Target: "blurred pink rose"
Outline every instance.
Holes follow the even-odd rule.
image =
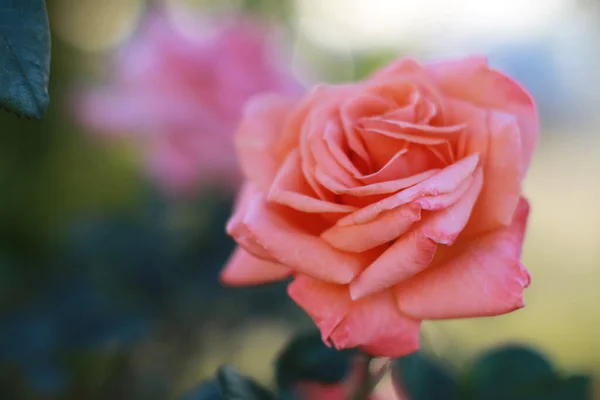
[[[246,100],[257,94],[267,92],[293,93],[301,89],[276,59],[273,46],[267,39],[267,31],[249,19],[234,19],[211,24],[195,21],[196,32],[184,32],[164,14],[154,13],[149,15],[132,39],[115,56],[113,68],[113,82],[108,87],[92,89],[76,99],[77,116],[88,128],[105,136],[129,136],[139,140],[147,159],[147,170],[166,191],[172,194],[182,194],[202,184],[217,183],[235,188],[241,180],[232,143],[232,135],[241,117]]]

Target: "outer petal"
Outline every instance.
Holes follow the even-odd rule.
[[[323,339],[326,344],[332,344],[339,349],[355,347],[359,346],[371,354],[376,356],[397,357],[405,355],[418,349],[420,322],[403,315],[398,309],[391,291],[382,292],[356,302],[350,299],[347,286],[330,284],[299,274],[287,289],[291,298],[309,314],[321,331]]]
[[[522,168],[521,135],[513,117],[500,113],[494,112],[489,114],[487,121],[489,136],[489,143],[484,164],[484,186],[479,200],[474,211],[471,225],[469,229],[470,233],[476,233],[488,231],[503,226],[509,226],[518,203],[521,190]]]
[[[412,317],[422,319],[439,319],[490,316],[503,314],[524,307],[523,290],[529,285],[530,279],[528,272],[519,262],[529,208],[527,201],[522,197],[511,226],[488,234],[468,243],[448,262],[430,269],[399,285],[395,289],[397,302],[401,310]]]
[[[239,247],[233,253],[226,265],[220,276],[221,281],[226,285],[235,286],[242,286],[259,284],[277,281],[284,279],[290,276],[292,271],[283,265],[275,262],[258,259]]]
[[[321,332],[323,340],[326,344],[331,345],[330,337],[333,331],[349,312],[352,303],[347,286],[337,285],[321,281],[299,273],[288,287],[288,294],[313,320]]]
[[[523,168],[521,135],[516,121],[513,116],[497,111],[486,111],[475,106],[459,100],[448,99],[447,104],[450,118],[454,123],[461,122],[466,122],[468,126],[466,134],[462,137],[457,146],[459,157],[469,154],[475,153],[479,154],[484,170],[484,185],[480,199],[475,208],[472,219],[467,228],[468,234],[475,234],[510,225],[521,191],[521,182],[525,172]]]
[[[470,57],[464,59],[432,63],[426,66],[427,70],[440,86],[444,93],[449,95],[475,104],[482,107],[496,109],[516,116],[519,125],[523,145],[522,154],[523,170],[526,170],[530,162],[536,145],[539,132],[539,124],[536,106],[530,94],[513,80],[497,71],[488,68],[486,57]]]
[[[329,282],[340,283],[349,283],[369,261],[365,255],[361,257],[336,250],[318,237],[301,229],[304,216],[300,215],[298,220],[293,220],[283,215],[281,210],[268,206],[263,197],[259,193],[248,202],[248,208],[242,222],[244,226],[260,246],[271,256],[279,262],[295,270]]]
[[[274,178],[281,160],[275,153],[278,145],[278,140],[283,133],[285,121],[295,105],[297,101],[277,95],[264,95],[255,97],[247,104],[242,121],[235,136],[235,143],[242,169],[247,177],[257,185],[264,193],[268,190]]]
[[[253,234],[244,223],[244,219],[248,210],[249,202],[255,197],[261,194],[253,183],[245,183],[241,189],[236,200],[234,213],[227,222],[226,231],[238,244],[249,253],[253,255],[257,258],[269,261],[276,261],[261,245],[257,243],[256,239]]]
[[[378,291],[388,288],[419,273],[429,266],[432,261],[437,249],[437,244],[452,245],[454,241],[466,226],[482,186],[482,172],[479,168],[475,173],[469,188],[456,203],[447,208],[427,217],[424,221],[411,232],[402,236],[356,278],[350,285],[350,291],[352,299],[357,299]]]
[[[335,329],[331,336],[334,346],[339,349],[359,347],[371,355],[385,357],[400,357],[418,350],[419,346],[419,334],[421,322],[402,314],[397,306],[392,291],[384,291],[352,303],[351,310]]]

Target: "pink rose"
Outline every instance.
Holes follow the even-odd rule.
[[[77,99],[76,107],[79,118],[91,128],[105,135],[132,135],[143,146],[149,172],[168,192],[181,193],[204,183],[220,183],[235,187],[241,179],[232,143],[232,136],[241,117],[245,102],[254,95],[266,92],[294,92],[300,89],[296,82],[279,67],[272,53],[273,47],[267,40],[265,31],[249,20],[220,21],[216,28],[210,29],[199,20],[196,25],[207,29],[185,35],[166,15],[155,13],[149,16],[131,41],[116,54],[113,73],[115,82],[107,88],[92,90]]]
[[[315,88],[300,101],[274,96],[259,97],[249,105],[235,139],[239,158],[247,179],[227,229],[239,245],[222,274],[223,282],[233,285],[252,284],[294,277],[288,291],[291,298],[311,316],[321,331],[324,342],[339,348],[359,347],[375,356],[399,357],[419,348],[419,331],[422,320],[490,316],[507,313],[524,306],[523,291],[531,280],[520,259],[529,206],[521,194],[521,186],[538,138],[537,108],[528,93],[508,77],[488,68],[485,58],[471,58],[420,65],[412,59],[400,59],[361,83]]]

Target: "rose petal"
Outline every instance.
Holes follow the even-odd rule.
[[[492,108],[516,116],[520,130],[522,146],[521,152],[523,169],[526,170],[530,162],[536,145],[539,132],[539,123],[535,103],[529,93],[509,77],[499,72],[488,68],[486,57],[469,57],[464,59],[439,62],[426,65],[427,70],[440,86],[444,93],[477,105],[484,108]]]
[[[402,314],[396,304],[392,291],[384,291],[352,303],[351,309],[346,316],[333,331],[330,337],[335,347],[339,349],[359,347],[373,356],[396,357],[404,356],[419,349],[419,334],[421,322]]]
[[[493,230],[499,227],[509,225],[521,192],[521,182],[525,172],[522,167],[521,136],[514,117],[497,111],[485,111],[463,101],[448,99],[448,117],[454,121],[466,121],[468,125],[468,130],[458,145],[458,154],[478,153],[483,164],[485,180],[483,190],[470,222],[466,229],[471,235]]]
[[[352,302],[349,295],[347,286],[336,285],[318,280],[299,273],[288,287],[288,294],[313,320],[321,332],[323,340],[326,344],[331,345],[329,338],[334,330],[347,314],[350,308]]]
[[[360,129],[360,134],[364,142],[370,156],[371,168],[369,171],[375,170],[376,172],[371,174],[367,174],[366,177],[370,177],[373,175],[377,175],[381,174],[380,170],[387,170],[390,164],[401,155],[407,152],[409,142],[399,139],[361,130]],[[356,178],[364,178],[365,174],[356,175]]]
[[[432,153],[439,161],[443,165],[449,165],[455,162],[455,156],[454,151],[450,142],[446,142],[439,145],[427,146],[426,149]],[[459,135],[459,139],[460,137],[463,135]]]
[[[449,193],[457,189],[463,181],[469,177],[473,172],[478,164],[479,158],[478,154],[473,154],[445,168],[434,175],[418,184],[346,216],[338,221],[338,225],[345,226],[355,224],[362,224],[373,220],[383,211],[390,210],[399,206],[413,201],[419,197]]]
[[[350,299],[347,286],[330,284],[299,274],[288,287],[288,294],[314,321],[319,328],[325,343],[329,345],[333,344],[338,349],[355,347],[359,346],[373,355],[392,357],[402,356],[418,349],[420,322],[405,316],[398,310],[392,293],[388,291],[354,302]]]
[[[349,148],[345,140],[341,126],[337,124],[329,124],[325,130],[323,138],[325,141],[333,157],[347,172],[356,177],[362,175],[357,168],[348,157],[347,155]]]
[[[358,253],[366,251],[391,241],[408,231],[413,225],[417,221],[421,218],[420,209],[408,204],[380,214],[375,220],[368,223],[356,225],[344,226],[335,225],[322,233],[321,237],[335,248],[349,252]]]
[[[324,137],[313,135],[310,140],[310,146],[316,165],[322,172],[343,183],[348,186],[353,187],[358,185],[358,183],[347,170],[337,160],[330,151],[330,148],[324,138]],[[339,126],[333,121],[329,121],[326,126],[323,134],[326,135],[328,131],[339,130]]]
[[[426,106],[430,111],[434,111],[434,115],[429,116],[425,115],[423,119],[424,124],[443,126],[446,125],[445,120],[445,110],[442,93],[439,91],[437,83],[430,76],[426,69],[414,59],[409,57],[404,57],[375,72],[365,83],[368,90],[369,84],[378,87],[392,87],[401,83],[405,83],[409,82],[413,87],[418,87],[417,93],[423,95],[423,102],[429,102],[430,104]]]
[[[302,124],[300,135],[300,150],[302,171],[307,182],[320,199],[330,201],[334,201],[334,196],[325,190],[319,185],[314,176],[316,167],[318,163],[312,148],[312,142],[323,140],[323,134],[337,117],[338,113],[338,105],[340,100],[336,91],[331,92],[325,91],[322,99],[314,104]],[[327,162],[329,167],[336,164],[332,156]],[[342,171],[337,171],[342,174]]]
[[[456,203],[457,201],[461,199],[468,189],[470,188],[474,178],[471,176],[463,181],[457,189],[450,193],[438,195],[426,196],[416,199],[412,204],[419,207],[420,209],[430,211],[436,211],[445,209]]]
[[[236,200],[233,214],[228,221],[226,227],[226,232],[244,249],[249,253],[260,259],[271,261],[276,261],[262,246],[257,243],[252,233],[243,222],[243,220],[247,212],[249,203],[252,198],[260,194],[258,188],[253,183],[245,183],[241,189]]]
[[[362,183],[369,184],[388,181],[405,177],[407,164],[406,155],[410,151],[406,148],[406,143],[398,150],[394,149],[395,153],[385,164],[381,165],[381,159],[377,160],[374,159],[375,168],[380,167],[380,169],[373,173],[357,177]]]
[[[363,94],[351,98],[342,104],[339,109],[339,114],[349,148],[370,168],[370,157],[362,141],[355,128],[360,117],[376,114],[383,113],[393,108],[393,104],[378,96]]]
[[[445,143],[446,139],[441,138],[418,136],[420,135],[414,135],[404,132],[394,132],[389,129],[389,127],[381,126],[382,124],[371,123],[366,126],[361,126],[360,129],[362,132],[378,134],[383,135],[387,137],[399,140],[405,140],[412,143],[427,145],[435,145]],[[377,128],[376,125],[381,125]]]
[[[239,247],[233,253],[219,277],[223,283],[230,286],[242,286],[253,285],[278,281],[286,278],[290,276],[292,272],[290,269],[279,263],[259,259]]]
[[[428,269],[417,276],[399,285],[395,289],[397,302],[401,310],[414,318],[425,319],[440,319],[491,316],[503,314],[524,307],[523,291],[529,284],[530,280],[528,272],[519,262],[529,208],[527,201],[521,197],[512,225],[485,235],[465,244],[464,248],[453,258],[444,264]]]
[[[275,153],[280,159],[284,159],[291,150],[298,147],[301,130],[303,125],[311,110],[317,108],[323,99],[331,99],[342,98],[352,89],[347,86],[318,85],[309,91],[297,104],[291,111],[285,122],[279,139],[275,145]]]
[[[275,153],[277,142],[282,133],[285,121],[296,103],[294,100],[280,96],[272,95],[265,95],[256,97],[249,101],[245,109],[242,121],[235,135],[235,143],[241,167],[248,179],[256,183],[261,190],[267,192],[276,174],[280,160]]]
[[[353,300],[356,300],[390,287],[420,272],[429,266],[435,254],[438,245],[424,234],[418,227],[412,231],[401,236],[354,280],[350,284],[350,293]]]
[[[291,221],[283,216],[279,211],[267,205],[260,194],[253,197],[248,203],[248,208],[243,220],[244,227],[249,230],[258,244],[277,261],[299,272],[303,272],[316,278],[335,283],[348,283],[369,262],[363,258],[336,250],[318,237],[304,231],[294,224],[301,225],[303,221]],[[302,218],[301,214],[298,218]]]
[[[476,200],[481,190],[483,179],[480,167],[474,174],[470,185],[464,194],[458,201],[447,208],[427,217],[415,230],[402,236],[377,259],[362,272],[350,285],[351,296],[354,300],[390,287],[419,273],[430,265],[437,250],[437,244],[452,245],[467,223]]]
[[[436,212],[428,218],[421,228],[425,236],[440,244],[448,245],[452,245],[458,236],[463,230],[467,224],[471,215],[474,206],[480,194],[483,183],[483,174],[481,168],[478,168],[473,175],[472,182],[464,195],[454,204],[445,209]]]
[[[453,138],[466,128],[466,124],[461,124],[438,127],[429,125],[421,125],[408,122],[388,119],[384,117],[379,116],[377,117],[363,118],[360,122],[361,129],[368,131],[375,132],[389,137],[402,139],[419,144],[433,145],[442,143]]]
[[[299,211],[314,213],[347,213],[357,209],[353,206],[334,203],[318,199],[312,189],[307,183],[302,172],[300,154],[297,149],[289,154],[281,167],[274,180],[268,195],[268,200],[277,203],[288,206]]]
[[[522,168],[521,136],[517,124],[513,117],[497,112],[488,113],[487,126],[487,131],[489,135],[486,155],[483,163],[485,182],[478,202],[473,213],[472,220],[468,228],[469,234],[474,234],[489,231],[502,226],[509,226],[518,203],[521,190]],[[468,151],[478,151],[478,148],[473,148]]]
[[[315,175],[318,181],[334,193],[355,196],[368,196],[393,193],[406,188],[416,185],[440,171],[439,169],[434,169],[430,170],[410,176],[410,177],[375,183],[363,186],[353,187],[347,187],[322,173],[317,169]]]

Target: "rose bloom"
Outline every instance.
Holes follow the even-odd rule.
[[[488,68],[485,58],[475,57],[421,65],[411,59],[402,59],[381,70],[363,82],[337,86],[317,86],[300,101],[275,95],[259,97],[249,104],[235,138],[239,158],[247,179],[226,230],[240,244],[222,274],[222,281],[233,286],[274,281],[294,276],[288,290],[290,297],[310,315],[320,329],[324,342],[339,348],[359,347],[375,356],[397,357],[418,350],[420,325],[423,320],[492,316],[506,313],[524,307],[523,292],[531,280],[520,259],[529,205],[521,195],[521,186],[538,138],[538,119],[535,105],[528,93],[508,77]]]
[[[133,138],[143,149],[149,174],[169,193],[180,194],[201,185],[217,183],[236,188],[241,179],[231,138],[242,116],[244,103],[254,95],[264,92],[296,92],[301,88],[284,69],[274,52],[275,45],[267,40],[267,30],[262,28],[254,21],[242,18],[216,21],[195,21],[194,30],[186,32],[164,13],[150,13],[131,40],[115,54],[112,66],[113,83],[103,88],[95,88],[76,98],[75,108],[79,118],[89,128],[107,137],[126,136]]]

